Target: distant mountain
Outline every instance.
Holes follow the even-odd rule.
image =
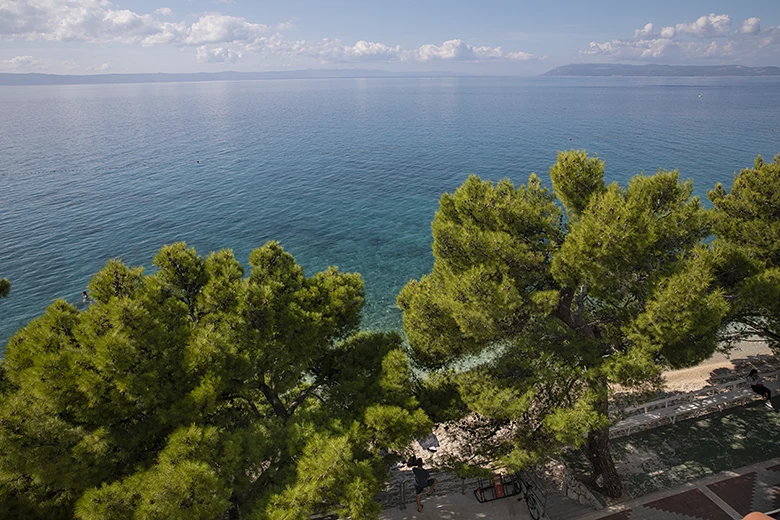
[[[661,76],[692,77],[715,76],[780,76],[780,67],[749,67],[737,65],[688,66],[684,65],[658,65],[654,64],[642,65],[607,64],[572,64],[558,67],[547,72],[542,76]]]
[[[391,72],[380,70],[356,69],[308,69],[304,70],[268,72],[239,72],[231,71],[212,73],[194,73],[172,74],[167,73],[127,74],[71,75],[66,75],[31,73],[0,73],[0,86],[17,85],[45,85],[146,83],[247,80],[292,79],[355,78],[400,77],[450,77],[464,75],[448,72]]]

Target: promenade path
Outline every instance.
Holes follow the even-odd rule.
[[[599,511],[580,516],[576,520],[741,520],[748,512],[757,511],[768,513],[780,508],[780,458],[775,458],[732,471],[728,471],[681,486],[653,494]],[[482,504],[477,501],[472,494],[452,493],[442,496],[423,497],[424,510],[419,514],[412,502],[403,511],[397,507],[384,510],[380,517],[382,520],[453,519],[489,519],[494,520],[517,519],[531,519],[525,505],[512,497]],[[571,518],[553,518],[549,520],[575,520]],[[779,514],[771,518],[780,518]]]
[[[749,513],[755,511],[769,513],[780,509],[780,457],[744,467],[734,471],[728,471],[673,489],[653,494],[597,512],[590,513],[579,517],[575,520],[740,520]],[[780,518],[780,515],[772,514],[771,518]]]
[[[600,511],[585,508],[575,514],[552,507],[556,492],[549,490],[547,520],[717,520],[741,519],[750,511],[769,512],[780,508],[780,443],[776,442],[780,429],[780,377],[776,376],[780,363],[763,346],[748,346],[731,359],[713,359],[699,367],[668,373],[669,387],[681,398],[679,405],[701,407],[701,413],[679,413],[679,420],[663,425],[664,421],[649,421],[647,426],[630,430],[629,435],[613,439],[612,448],[618,471],[623,477],[625,489],[624,502]],[[530,517],[525,504],[513,497],[480,504],[472,493],[477,484],[467,480],[464,494],[460,479],[450,479],[434,470],[434,474],[441,482],[434,497],[423,497],[424,509],[418,514],[413,496],[406,496],[406,507],[401,510],[398,490],[385,497],[381,520],[440,519],[526,519]],[[775,395],[774,410],[766,407],[743,383],[745,372],[756,366],[763,375],[774,375],[768,383]],[[710,395],[704,387],[717,387],[712,395],[736,407],[709,406]],[[420,450],[427,467],[435,466],[437,455]],[[567,463],[574,468],[588,462],[567,459]],[[696,394],[696,400],[685,399],[685,394]],[[395,484],[411,479],[398,477]],[[648,410],[647,414],[657,414],[657,410]],[[440,452],[448,448],[443,441]],[[724,388],[733,382],[734,388]]]
[[[431,519],[454,520],[479,519],[493,519],[497,520],[508,519],[532,520],[524,502],[519,502],[513,497],[483,503],[479,503],[471,491],[465,494],[458,492],[449,493],[445,495],[434,495],[430,497],[423,496],[423,511],[418,513],[415,504],[412,500],[403,511],[398,507],[384,510],[380,516],[380,520],[414,520]]]

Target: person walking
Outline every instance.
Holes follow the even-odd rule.
[[[757,368],[752,369],[747,377],[747,380],[750,385],[752,390],[763,397],[765,401],[771,405],[771,390],[764,385],[763,380],[758,374]]]
[[[428,491],[427,496],[430,496],[435,491],[436,479],[431,478],[429,472],[423,468],[423,461],[421,457],[416,459],[417,466],[412,469],[415,477],[415,487],[417,508],[418,512],[421,512],[423,508],[421,501],[422,494],[426,487],[432,488]]]

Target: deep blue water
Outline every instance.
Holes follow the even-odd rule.
[[[452,191],[472,172],[493,181],[507,176],[520,185],[533,170],[549,184],[547,172],[559,149],[584,148],[606,160],[606,180],[624,183],[637,172],[679,168],[682,178],[693,178],[696,192],[703,197],[719,180],[730,186],[735,171],[751,165],[757,153],[769,158],[780,151],[780,81],[776,78],[435,78],[266,81],[86,86],[0,87],[0,274],[13,280],[12,297],[0,301],[0,350],[13,331],[40,313],[57,297],[77,303],[89,279],[110,258],[120,257],[129,264],[149,266],[154,253],[164,244],[184,240],[205,256],[209,251],[230,247],[246,266],[249,250],[275,238],[312,274],[330,265],[363,274],[367,289],[364,328],[400,328],[400,313],[393,302],[405,282],[428,271],[432,265],[430,225],[441,192]]]

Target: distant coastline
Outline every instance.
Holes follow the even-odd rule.
[[[571,64],[557,67],[543,74],[543,76],[574,76],[597,77],[622,76],[633,77],[729,77],[740,76],[745,77],[768,76],[780,76],[780,67],[773,66],[763,67],[750,67],[738,65],[721,65],[701,66],[648,64],[644,65],[604,64]]]
[[[53,85],[107,84],[188,82],[288,79],[370,78],[411,77],[454,77],[468,75],[449,72],[395,72],[367,69],[307,69],[305,70],[258,72],[240,72],[230,71],[210,73],[160,73],[69,75],[33,73],[0,73],[0,86]]]
[[[442,71],[396,72],[374,69],[307,69],[303,70],[256,72],[238,72],[234,71],[187,73],[173,73],[101,74],[79,75],[32,73],[0,73],[0,86],[70,85],[160,83],[290,79],[393,78],[476,77],[470,74]],[[557,67],[541,75],[556,77],[739,77],[780,76],[780,67],[749,67],[737,65],[695,66],[599,64],[572,64]]]

